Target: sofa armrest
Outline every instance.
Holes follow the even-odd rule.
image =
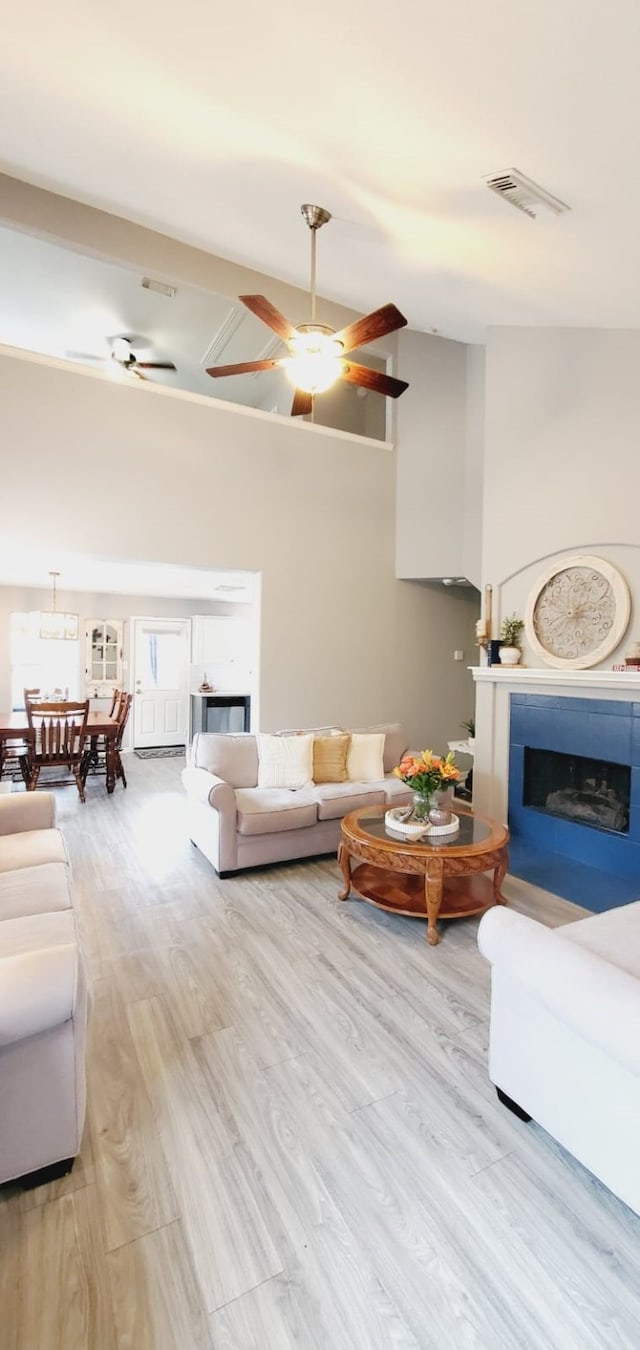
[[[4,794],[0,796],[0,835],[11,834],[54,827],[56,818],[55,797],[49,792]]]
[[[1,958],[0,963],[0,1047],[7,1046],[57,1026],[69,1020],[73,1016],[78,982],[78,948],[74,943]]]
[[[640,980],[606,959],[563,938],[561,930],[549,928],[521,914],[496,906],[484,915],[479,925],[478,942],[480,950],[494,968],[494,978],[507,978],[524,988],[552,1014],[602,1051],[635,1074],[640,1074],[640,1039],[637,1034],[640,1021]]]
[[[235,789],[227,782],[204,768],[188,767],[183,770],[181,777],[187,793],[189,826],[192,841],[199,846],[219,873],[234,871],[237,866],[237,807]]]
[[[235,829],[236,805],[235,792],[231,785],[205,769],[192,767],[188,767],[182,771],[182,781],[189,797],[201,802],[206,802],[220,812],[232,815]]]

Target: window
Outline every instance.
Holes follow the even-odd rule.
[[[24,708],[23,688],[39,688],[44,695],[59,693],[66,697],[77,699],[79,695],[80,677],[80,654],[78,641],[40,638],[40,611],[10,614],[10,629],[11,700],[13,709]]]
[[[183,684],[185,665],[185,639],[183,630],[170,631],[170,629],[144,628],[142,636],[142,642],[140,654],[140,680],[146,690],[171,690],[179,688]]]

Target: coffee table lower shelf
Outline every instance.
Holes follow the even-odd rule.
[[[427,915],[424,877],[416,874],[405,874],[361,862],[351,873],[351,888],[363,899],[387,911],[424,919]],[[474,875],[444,879],[438,918],[444,919],[465,917],[481,913],[496,903],[493,878],[480,873]]]

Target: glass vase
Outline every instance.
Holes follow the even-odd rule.
[[[413,804],[412,819],[417,821],[429,822],[429,815],[431,810],[436,804],[436,800],[433,793],[427,793],[413,792]]]

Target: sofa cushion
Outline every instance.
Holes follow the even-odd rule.
[[[384,744],[385,738],[383,733],[352,733],[347,758],[347,769],[348,779],[353,782],[378,782],[384,777],[383,760]]]
[[[77,936],[74,910],[68,909],[63,911],[19,917],[8,919],[0,923],[0,960],[24,953],[33,952],[60,945],[77,944]]]
[[[0,837],[0,873],[17,869],[35,866],[48,863],[64,863],[68,864],[69,860],[62,835],[58,830],[49,828],[4,835]]]
[[[315,784],[330,783],[339,783],[347,780],[347,758],[351,737],[349,733],[343,733],[324,736],[315,736],[313,743],[313,780]]]
[[[301,790],[312,782],[313,766],[313,734],[305,734],[288,736],[264,734],[259,733],[257,737],[258,753],[258,788]]]
[[[70,873],[68,867],[61,863],[46,863],[0,873],[0,921],[26,916],[66,910],[72,907],[70,888]]]
[[[195,733],[191,750],[191,764],[197,768],[203,768],[236,788],[256,787],[258,780],[258,754],[256,738],[252,733]]]
[[[319,820],[325,820],[341,818],[350,812],[360,808],[385,803],[384,783],[381,781],[377,783],[348,782],[318,785],[314,790],[317,806]]]
[[[395,806],[411,803],[413,796],[413,792],[405,783],[398,779],[390,776],[384,779],[385,800]]]
[[[318,816],[315,793],[318,789],[306,788],[297,790],[252,788],[236,790],[237,820],[237,831],[243,835],[258,835],[308,827],[316,824]]]
[[[401,722],[379,724],[369,727],[361,727],[352,729],[359,733],[384,733],[385,737],[383,759],[384,775],[389,774],[399,762],[408,747],[409,741],[406,731]]]

